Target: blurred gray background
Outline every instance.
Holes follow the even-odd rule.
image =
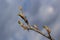
[[[18,7],[21,6],[23,7],[24,14],[28,17],[27,18],[31,25],[37,24],[39,26],[40,30],[44,32],[45,33],[47,32],[41,27],[44,25],[46,25],[50,27],[52,32],[51,33],[52,37],[56,38],[54,39],[56,40],[60,40],[60,0],[0,0],[0,40],[48,40],[48,39],[37,33],[33,31],[27,32],[29,31],[24,31],[18,24],[18,20],[20,20],[20,18],[17,14],[19,13],[19,11]],[[21,21],[23,22],[22,19]]]

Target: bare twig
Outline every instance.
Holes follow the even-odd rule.
[[[45,25],[45,26],[42,27],[45,28],[47,32],[50,39],[50,40],[54,40],[51,36],[51,34],[50,36],[51,31],[49,27]]]
[[[27,19],[23,13],[19,13],[21,14],[18,14],[25,22],[27,25],[25,25],[20,21],[18,21],[18,22],[23,29],[26,30],[32,30],[36,32],[49,39],[50,40],[54,40],[51,36],[51,34],[50,36],[51,30],[47,27],[49,26],[43,26],[46,30],[48,34],[48,36],[44,34],[44,33],[40,31],[36,25],[32,26],[30,25]],[[22,8],[19,9],[22,10]]]
[[[26,24],[29,24],[27,19],[25,15],[23,14],[22,7],[20,5],[19,9],[21,12],[22,10],[22,12],[17,15],[19,16],[24,20]]]
[[[51,40],[52,40],[51,36],[49,32],[48,33],[49,36],[47,36],[39,30],[38,30],[35,28],[31,26],[29,28],[29,25],[25,26],[22,22],[18,21],[18,22],[24,30],[32,30],[38,33]]]

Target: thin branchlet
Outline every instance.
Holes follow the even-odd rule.
[[[41,32],[35,24],[34,27],[30,25],[26,17],[23,13],[21,13],[17,15],[19,16],[24,20],[27,25],[25,25],[20,21],[18,21],[19,25],[25,30],[32,30],[36,32],[49,39],[50,40],[54,40],[56,39],[52,38],[50,34],[51,32],[50,28],[47,27],[49,26],[43,26],[44,30],[45,28],[48,34],[48,35],[49,36],[45,35],[42,31]],[[22,10],[22,7],[20,7],[20,10]]]

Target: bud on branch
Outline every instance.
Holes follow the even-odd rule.
[[[22,22],[18,21],[18,22],[23,29],[26,30],[27,30],[27,26],[25,26]]]
[[[51,33],[51,31],[49,27],[47,26],[43,26],[43,28],[45,28],[48,33]]]
[[[26,16],[25,17],[23,13],[21,13],[17,15],[19,16],[27,23],[25,24],[29,24],[27,19]]]
[[[33,25],[34,28],[38,30],[39,30],[37,25]]]

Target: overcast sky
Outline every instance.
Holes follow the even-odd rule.
[[[0,0],[0,40],[48,40],[48,39],[37,33],[33,31],[27,32],[29,31],[25,31],[17,24],[19,23],[17,23],[20,18],[17,14],[19,13],[19,11],[18,7],[21,6],[23,7],[24,14],[28,17],[27,18],[31,25],[37,24],[41,30],[41,31],[45,32],[45,30],[41,27],[44,25],[46,25],[50,27],[52,32],[51,31],[51,35],[56,39],[54,40],[59,40],[60,38],[59,39],[60,35],[60,30],[59,32],[60,28],[60,0]],[[21,19],[21,21],[22,21],[22,20]]]

